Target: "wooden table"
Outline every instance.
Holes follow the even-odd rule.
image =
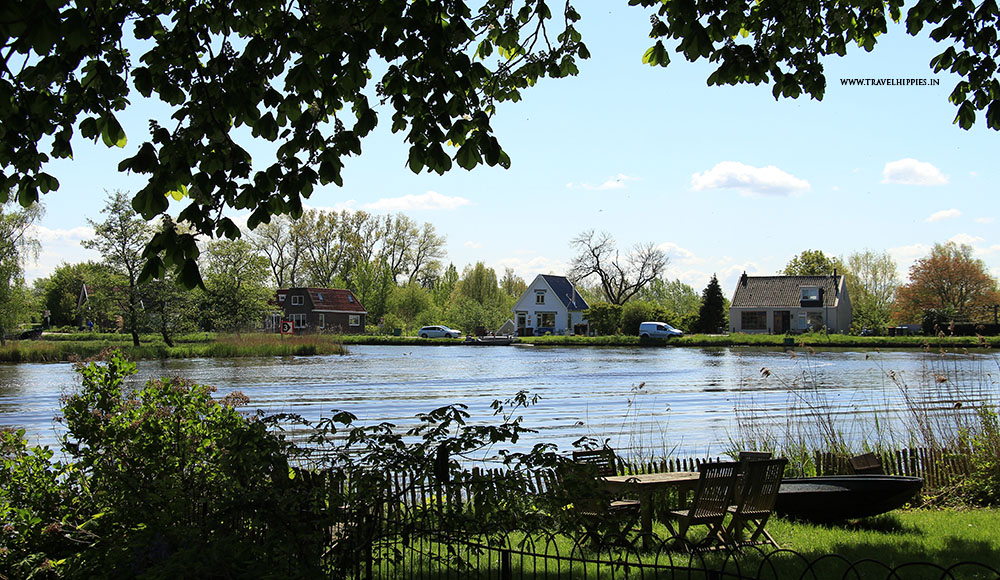
[[[644,547],[649,549],[649,543],[652,536],[653,506],[653,498],[657,494],[670,489],[678,489],[682,505],[686,503],[686,495],[696,487],[699,477],[699,472],[669,472],[634,475],[625,475],[602,477],[603,482],[607,489],[613,493],[623,492],[634,493],[640,501],[640,524]]]

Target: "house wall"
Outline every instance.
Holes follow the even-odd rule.
[[[551,327],[553,334],[565,334],[572,331],[575,325],[587,323],[582,311],[569,311],[559,298],[554,293],[542,277],[538,275],[512,308],[514,324],[519,324],[519,314],[527,315],[526,327],[533,329],[539,328],[539,313],[554,313],[554,323]],[[536,297],[540,295],[544,297],[544,303],[539,304]]]
[[[801,321],[803,313],[807,322],[810,314],[819,315],[830,333],[841,333],[850,331],[851,317],[850,305],[842,302],[838,308],[730,308],[730,332],[753,334],[771,334],[775,332],[774,325],[774,312],[789,312],[789,332],[803,332],[808,330],[808,323],[803,325]],[[742,312],[766,312],[766,329],[743,329]]]
[[[366,318],[366,313],[348,312],[322,311],[314,310],[314,305],[307,291],[295,289],[289,291],[280,305],[284,312],[284,319],[296,321],[295,333],[326,332],[348,334],[359,334],[365,332]],[[353,314],[359,317],[358,325],[350,325],[350,318]],[[301,304],[293,304],[297,301],[297,297],[301,297]],[[301,324],[304,319],[305,325]]]

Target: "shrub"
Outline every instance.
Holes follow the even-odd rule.
[[[987,506],[1000,506],[1000,419],[995,408],[984,406],[977,410],[980,419],[979,432],[968,438],[966,444],[971,450],[972,473],[961,482],[961,492],[966,500],[976,505]]]

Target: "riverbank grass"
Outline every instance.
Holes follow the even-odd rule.
[[[339,336],[323,335],[286,336],[275,334],[231,334],[200,333],[180,336],[174,339],[174,346],[168,346],[159,335],[142,335],[140,347],[133,346],[130,335],[81,333],[77,334],[43,336],[43,340],[31,341],[8,341],[7,345],[0,348],[0,362],[54,362],[90,358],[109,348],[120,348],[130,360],[185,358],[222,358],[268,356],[298,356],[346,354],[346,350]]]

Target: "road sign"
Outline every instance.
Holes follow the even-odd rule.
[[[291,321],[281,321],[280,330],[281,334],[294,334],[294,323]]]

